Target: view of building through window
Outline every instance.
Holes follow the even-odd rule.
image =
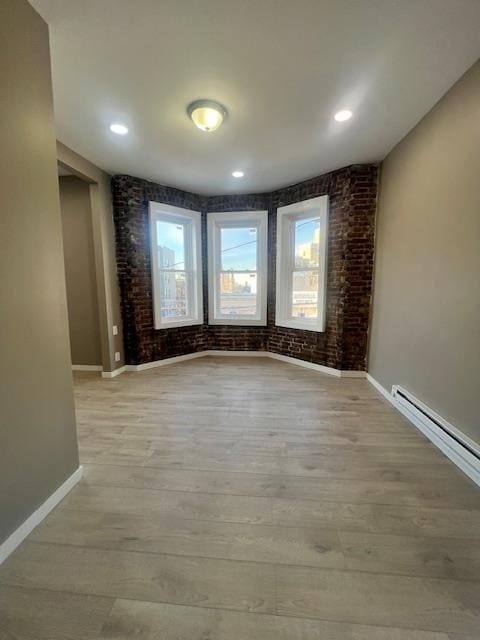
[[[187,275],[185,265],[185,225],[162,220],[157,222],[156,226],[157,232],[157,246],[161,296],[161,318],[179,318],[188,316],[187,301]]]
[[[245,227],[238,228],[228,227],[222,227],[220,231],[220,240],[221,270],[219,274],[220,282],[220,291],[219,310],[222,315],[255,315],[257,311],[257,229]]]
[[[320,218],[297,219],[294,224],[294,238],[295,248],[294,269],[292,275],[291,314],[292,318],[318,318],[318,294],[320,231]]]
[[[222,315],[255,315],[257,311],[257,229],[248,227],[222,227],[220,231],[221,253],[220,291],[219,310]],[[163,220],[157,222],[157,246],[161,293],[161,317],[166,318],[180,318],[188,316],[187,290],[188,282],[185,260],[185,225]],[[316,318],[318,314],[318,285],[320,218],[296,219],[294,227],[295,256],[291,287],[291,317],[296,318]]]

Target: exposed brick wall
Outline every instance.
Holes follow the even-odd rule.
[[[206,211],[206,199],[201,196],[181,191],[129,176],[113,176],[112,181],[113,208],[116,233],[116,243],[117,265],[121,296],[124,333],[125,361],[129,364],[138,364],[207,349],[209,344],[207,325],[167,329],[159,331],[154,328],[148,212],[148,204],[151,200],[200,211]],[[205,214],[202,214],[202,227],[206,225]],[[206,235],[202,229],[202,239]],[[205,265],[204,284],[206,272]]]
[[[138,364],[207,349],[238,350],[267,350],[336,368],[356,370],[365,370],[371,288],[377,180],[376,165],[354,165],[266,194],[201,196],[123,175],[113,177],[112,185],[119,280],[121,291],[126,363]],[[207,270],[206,219],[207,211],[269,210],[269,263],[267,327],[207,325]],[[276,208],[282,206],[326,194],[330,197],[329,222],[326,331],[322,333],[275,327],[275,282]],[[150,200],[202,211],[203,292],[204,296],[204,325],[158,330],[154,330],[148,216],[148,204]]]
[[[346,277],[344,295],[342,354],[339,368],[345,370],[366,369],[366,360],[373,271],[377,179],[377,167],[363,167],[363,171],[351,171],[349,191],[349,196],[346,204],[348,227],[345,251],[345,267]]]

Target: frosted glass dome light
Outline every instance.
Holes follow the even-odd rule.
[[[209,100],[197,100],[189,105],[187,109],[188,114],[196,126],[203,131],[208,132],[212,132],[218,129],[223,122],[227,114],[226,109],[219,103]]]

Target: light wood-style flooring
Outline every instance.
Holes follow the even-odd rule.
[[[209,357],[107,380],[92,374],[75,374],[79,442],[84,479],[0,568],[0,640],[478,640],[480,636],[480,491],[363,379],[338,379],[265,358]]]

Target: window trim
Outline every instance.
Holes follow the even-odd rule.
[[[203,324],[202,260],[201,231],[201,212],[165,204],[154,201],[149,201],[149,224],[151,259],[152,294],[154,329],[159,330],[170,328],[197,325]],[[157,247],[157,243],[153,232],[155,224],[158,220],[177,221],[183,224],[187,223],[191,225],[191,233],[185,243],[185,272],[192,271],[192,280],[194,291],[189,293],[188,305],[194,309],[194,313],[188,317],[180,319],[169,319],[163,322],[160,311],[161,305],[161,295]]]
[[[277,208],[276,288],[276,315],[275,322],[276,326],[319,332],[325,332],[326,317],[328,232],[328,194],[282,207]],[[319,259],[318,316],[315,322],[292,318],[289,309],[291,294],[290,274],[294,271],[295,250],[294,245],[294,221],[313,216],[311,214],[320,216],[320,229],[325,231],[320,234]]]
[[[268,211],[264,210],[254,211],[217,212],[207,214],[208,254],[208,321],[209,325],[267,326],[267,293],[268,271]],[[260,311],[254,316],[243,316],[234,318],[225,316],[218,316],[216,312],[219,295],[219,279],[216,275],[221,272],[220,243],[220,228],[229,226],[240,226],[257,227],[257,307]]]

